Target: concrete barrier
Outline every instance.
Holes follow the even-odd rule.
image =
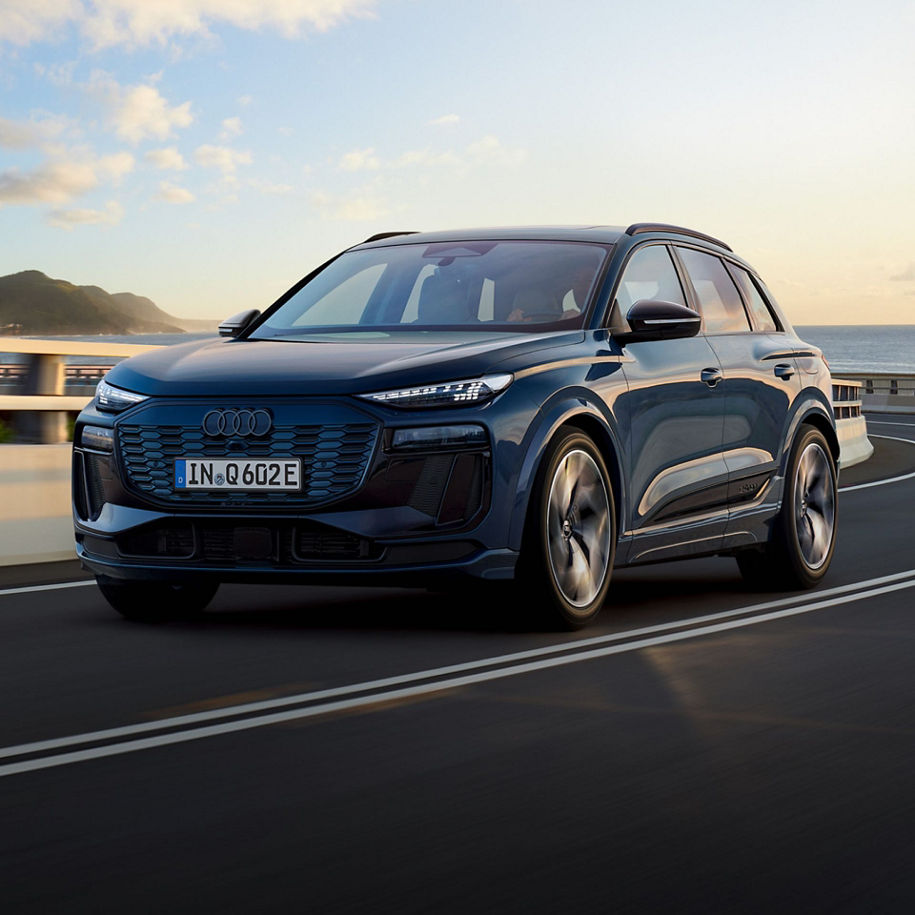
[[[70,445],[7,445],[0,445],[0,500],[4,520],[0,527],[0,566],[74,559],[75,554],[70,506]]]

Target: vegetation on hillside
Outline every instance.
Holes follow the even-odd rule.
[[[209,329],[208,323],[197,320],[187,321],[171,316],[156,306],[150,299],[130,293],[111,294],[97,286],[78,286],[64,280],[54,279],[35,269],[0,277],[0,335],[19,334],[52,334],[69,335],[92,334],[179,333],[191,329],[200,330]],[[215,332],[215,320],[211,326]]]

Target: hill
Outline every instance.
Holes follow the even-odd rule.
[[[78,286],[64,280],[54,279],[35,269],[0,277],[0,333],[35,334],[100,334],[177,333],[192,331],[216,330],[217,321],[177,318],[160,309],[150,299],[127,292],[111,294],[97,286]]]

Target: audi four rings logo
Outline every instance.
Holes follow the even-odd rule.
[[[269,412],[263,409],[252,410],[248,409],[240,409],[218,410],[214,409],[207,413],[203,419],[202,426],[206,434],[210,436],[262,436],[267,434],[272,427],[272,418]]]

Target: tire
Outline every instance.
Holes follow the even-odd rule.
[[[155,582],[121,582],[97,576],[97,583],[101,592],[111,606],[126,619],[145,622],[157,622],[190,618],[201,613],[211,601],[219,587],[219,583],[185,584],[174,584]]]
[[[741,551],[736,557],[740,571],[748,584],[761,590],[797,590],[811,588],[820,582],[828,570],[835,548],[837,524],[837,476],[835,463],[826,439],[818,429],[808,425],[802,425],[792,448],[787,470],[782,505],[774,521],[770,539],[763,549]]]
[[[534,605],[553,628],[578,629],[590,622],[599,613],[609,588],[616,545],[616,523],[613,493],[605,463],[598,449],[588,436],[575,430],[560,431],[550,444],[536,479],[529,506],[524,541],[515,580],[529,606]]]

